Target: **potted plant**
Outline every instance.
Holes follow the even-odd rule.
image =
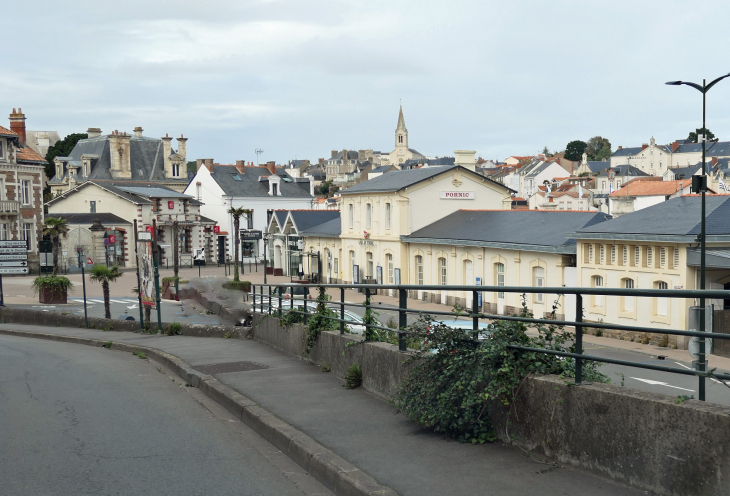
[[[35,278],[32,284],[32,289],[39,294],[39,302],[46,304],[67,304],[67,295],[69,291],[73,291],[73,285],[69,279],[63,276],[59,276],[54,273],[50,275],[40,276]]]

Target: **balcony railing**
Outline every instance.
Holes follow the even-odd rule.
[[[398,329],[364,323],[366,330],[375,329],[397,332],[400,351],[406,352],[406,338],[410,333],[407,329],[407,313],[415,313],[454,316],[454,312],[431,310],[427,311],[407,309],[407,291],[421,290],[446,291],[462,291],[472,293],[472,309],[478,308],[479,294],[486,292],[498,292],[502,293],[575,295],[576,300],[575,317],[574,321],[532,318],[514,315],[508,316],[465,311],[461,316],[472,319],[474,340],[479,336],[479,319],[514,321],[530,324],[569,326],[575,329],[574,352],[549,350],[512,344],[507,347],[524,352],[545,353],[575,360],[575,385],[583,382],[583,361],[592,361],[692,376],[696,376],[699,384],[699,400],[705,401],[705,379],[709,378],[730,381],[730,374],[718,373],[708,370],[706,358],[706,339],[730,340],[730,334],[624,325],[601,322],[587,324],[583,322],[583,295],[646,297],[676,299],[730,299],[730,290],[666,290],[595,288],[483,286],[342,284],[296,284],[297,287],[340,289],[340,301],[330,301],[326,303],[339,306],[340,318],[322,316],[340,323],[340,334],[345,333],[345,307],[350,306],[378,310],[384,307],[370,304],[371,290],[393,289],[399,293],[399,308],[388,308],[399,313]],[[626,361],[587,355],[583,351],[583,327],[664,334],[699,338],[699,352],[698,369],[686,370],[644,363]],[[288,301],[282,302],[281,293],[276,296],[272,294],[273,288],[280,287],[288,289],[293,296],[293,284],[264,284],[252,286],[254,313],[258,304],[262,313],[275,311],[280,317],[288,302],[292,312],[304,315],[305,322],[310,313],[307,309],[307,304],[316,305],[316,301],[303,300],[303,310],[295,310],[293,297]],[[365,290],[365,304],[345,302],[345,289]],[[278,305],[272,306],[273,300],[278,300]]]
[[[11,200],[0,200],[0,214],[13,214],[18,215],[20,208],[20,202]]]

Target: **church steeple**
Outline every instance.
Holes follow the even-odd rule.
[[[400,107],[398,120],[397,127],[395,133],[396,143],[396,149],[401,148],[408,148],[408,133],[403,116],[402,105]]]

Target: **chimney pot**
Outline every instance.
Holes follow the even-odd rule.
[[[143,128],[139,126],[134,128],[134,133],[137,138],[142,138],[143,136]]]
[[[623,148],[620,144],[618,147],[619,151],[620,150]]]
[[[88,128],[87,131],[87,137],[89,138],[93,138],[97,137],[101,135],[101,129],[99,128]]]
[[[10,129],[19,136],[19,139],[22,145],[24,145],[26,141],[26,129],[25,122],[26,118],[22,112],[22,108],[18,108],[16,113],[14,108],[10,118]]]

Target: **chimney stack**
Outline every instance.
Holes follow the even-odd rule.
[[[134,128],[134,133],[135,137],[140,138],[144,137],[143,136],[143,128],[139,126]]]
[[[331,158],[334,158],[338,152],[337,150],[331,150]]]
[[[182,134],[181,134],[180,138],[177,138],[178,146],[178,155],[182,156],[183,163],[187,164],[186,149],[186,142],[189,138],[184,138]]]
[[[620,144],[618,147],[618,150],[621,150],[623,148]]]
[[[472,150],[454,150],[455,158],[455,164],[463,167],[468,169],[472,171],[476,171],[476,151]]]
[[[163,162],[164,174],[165,178],[172,178],[172,165],[170,157],[172,152],[171,145],[172,137],[169,137],[166,133],[166,136],[161,138],[162,142],[163,154]]]
[[[87,138],[95,138],[101,136],[101,129],[99,128],[88,128],[87,131]]]
[[[210,172],[212,173],[214,169],[213,159],[212,158],[210,159],[203,159],[206,167],[209,171]]]
[[[245,161],[243,160],[236,160],[236,167],[238,171],[242,174],[246,173],[245,172],[244,168],[246,165]]]
[[[715,155],[714,157],[713,155],[711,164],[713,167],[717,165],[718,161],[718,159]]]
[[[678,141],[674,141],[672,144],[672,152],[675,152],[679,145]]]
[[[21,144],[25,145],[26,139],[26,131],[25,122],[26,118],[22,111],[21,107],[16,110],[14,107],[9,117],[10,123],[10,129],[19,136]]]
[[[642,144],[642,151],[646,149],[646,147],[647,149],[649,145],[647,144]]]
[[[269,171],[272,175],[276,175],[276,170],[275,163],[274,161],[270,161],[266,163],[266,166]]]
[[[200,168],[204,163],[204,159],[196,159],[196,171],[200,169]]]

